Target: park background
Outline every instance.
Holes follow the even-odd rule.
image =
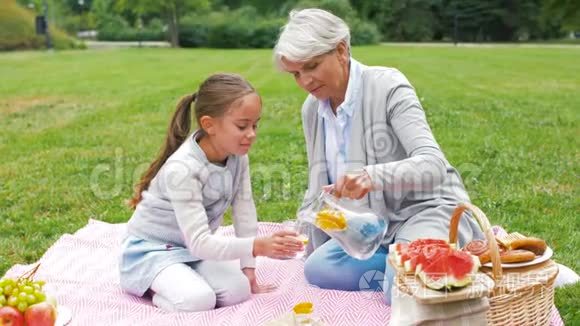
[[[495,225],[546,239],[555,252],[555,259],[579,272],[579,175],[580,49],[576,31],[580,31],[580,2],[551,0],[503,1],[415,1],[411,0],[363,1],[331,0],[313,1],[102,0],[30,1],[0,0],[0,51],[0,96],[0,221],[0,276],[14,264],[35,262],[61,235],[80,229],[91,218],[117,223],[126,222],[132,213],[123,203],[131,196],[133,185],[160,148],[174,107],[180,96],[194,92],[201,81],[214,71],[240,72],[258,89],[265,103],[257,141],[250,154],[254,195],[261,221],[280,221],[293,217],[306,187],[307,165],[299,109],[306,95],[295,84],[291,76],[275,71],[271,48],[291,8],[316,6],[328,9],[345,18],[353,30],[353,57],[366,64],[394,67],[402,71],[415,86],[434,133],[448,159],[461,173],[473,202],[484,210]],[[566,324],[580,324],[580,284],[556,290],[556,304]],[[46,51],[47,37],[36,34],[35,18],[47,12],[51,51]]]

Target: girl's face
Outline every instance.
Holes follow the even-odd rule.
[[[251,93],[235,101],[227,111],[224,116],[217,118],[212,118],[213,122],[211,129],[207,131],[214,137],[215,141],[214,146],[219,148],[220,152],[226,155],[246,155],[256,138],[258,124],[261,114],[261,99],[257,93]]]

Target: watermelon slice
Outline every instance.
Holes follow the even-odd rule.
[[[400,243],[392,244],[388,250],[393,253],[395,262],[399,266],[409,273],[415,273],[421,269],[421,265],[432,257],[435,253],[438,250],[451,248],[451,246],[447,241],[438,239],[419,239],[407,244]]]
[[[415,274],[419,273],[422,269],[424,265],[427,265],[442,253],[447,252],[452,249],[448,246],[440,245],[433,245],[429,246],[423,246],[416,256],[405,262],[405,270],[408,272],[414,272]]]
[[[428,260],[423,263],[421,271],[416,274],[426,286],[432,289],[438,290],[443,289],[450,289],[456,287],[463,287],[471,284],[474,275],[480,267],[479,259],[476,257],[466,252],[453,249],[445,250],[438,250]]]

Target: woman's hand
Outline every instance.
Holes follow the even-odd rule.
[[[283,259],[295,256],[297,252],[303,250],[303,243],[295,237],[299,236],[295,231],[285,230],[274,232],[270,237],[256,238],[254,242],[253,256],[264,256],[276,259]]]
[[[339,178],[336,183],[332,192],[337,198],[346,197],[352,199],[361,199],[371,191],[373,190],[373,184],[371,179],[367,172],[364,169],[353,173],[348,173]]]
[[[248,279],[250,283],[251,291],[253,294],[266,293],[274,291],[276,288],[276,286],[272,284],[258,284],[255,273],[255,269],[253,268],[243,268],[242,271],[246,276]]]

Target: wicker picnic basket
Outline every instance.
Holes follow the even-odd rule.
[[[548,325],[550,321],[551,311],[554,301],[554,284],[558,271],[558,267],[552,260],[536,265],[513,269],[502,269],[498,245],[489,221],[485,214],[477,207],[469,203],[462,203],[457,206],[452,215],[450,224],[449,237],[450,243],[456,243],[459,223],[461,216],[470,216],[462,213],[470,211],[481,227],[489,244],[492,268],[485,267],[481,270],[494,280],[495,285],[489,293],[490,308],[487,312],[487,321],[489,325]],[[398,280],[399,285],[405,280],[403,275]],[[405,290],[404,286],[400,289]]]

